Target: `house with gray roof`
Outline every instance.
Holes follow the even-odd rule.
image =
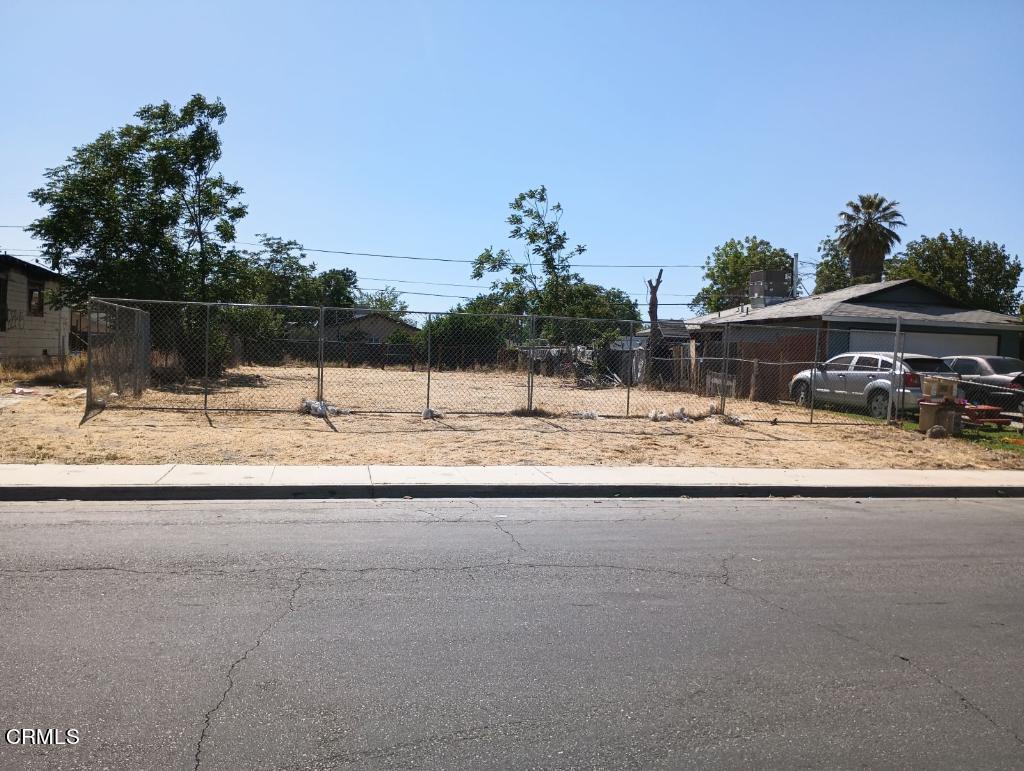
[[[938,356],[965,354],[1018,356],[1024,323],[1019,317],[971,308],[913,278],[857,285],[835,291],[759,307],[748,304],[685,320],[691,328],[713,328],[723,325],[801,327],[828,331],[826,356],[857,350],[885,350],[892,347],[897,317],[899,318],[903,350]]]
[[[1023,324],[1021,318],[969,307],[916,280],[908,279],[856,285],[832,292],[797,299],[775,298],[773,303],[762,297],[751,303],[685,320],[692,339],[677,351],[681,370],[688,373],[689,388],[709,388],[721,383],[729,393],[771,402],[788,399],[790,381],[797,372],[846,352],[887,352],[897,350],[935,356],[964,354],[1019,356]],[[900,341],[895,338],[898,318]]]

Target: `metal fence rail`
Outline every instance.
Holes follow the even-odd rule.
[[[695,328],[682,337],[654,339],[640,321],[518,315],[408,312],[399,314],[356,308],[93,299],[89,304],[88,407],[225,411],[306,411],[336,413],[546,414],[617,417],[727,414],[746,421],[838,423],[885,417],[904,407],[897,364],[903,339],[889,328],[856,339],[871,348],[855,366],[846,360],[846,370],[829,362],[851,350],[851,331],[805,326],[776,326],[733,323]],[[897,382],[892,407],[881,407],[877,394],[887,382]]]

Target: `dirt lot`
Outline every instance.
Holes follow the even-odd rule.
[[[644,418],[583,419],[567,416],[545,418],[531,417],[450,415],[438,420],[423,420],[420,416],[359,414],[335,417],[336,432],[325,421],[295,413],[260,414],[184,412],[167,410],[107,409],[80,425],[84,404],[80,389],[35,388],[33,395],[11,396],[8,383],[0,391],[0,423],[6,438],[0,447],[0,462],[117,463],[399,464],[704,465],[761,467],[960,468],[1024,468],[1023,455],[989,450],[961,440],[923,440],[914,433],[877,425],[814,425],[755,423],[733,426],[712,418],[694,422],[653,422]],[[538,388],[538,403],[552,410],[557,402],[559,388],[547,387],[549,398]],[[398,398],[401,392],[383,388],[375,397]],[[580,403],[578,391],[572,399],[572,409],[596,409]],[[665,405],[669,409],[679,400],[674,394]]]
[[[422,369],[411,371],[407,368],[329,367],[324,370],[324,399],[333,405],[354,411],[405,412],[418,414],[426,407],[427,373]],[[302,401],[317,394],[317,369],[304,366],[242,366],[233,368],[213,383],[207,402],[209,409],[297,409]],[[507,413],[527,408],[527,372],[486,370],[472,371],[434,371],[430,379],[430,407],[443,413]],[[539,376],[534,377],[533,407],[561,416],[588,411],[607,417],[627,417],[627,390],[624,386],[601,388],[579,388],[572,378]],[[629,394],[628,415],[645,417],[652,409],[670,413],[680,408],[690,415],[708,414],[709,405],[718,399],[684,392],[632,388]],[[137,400],[120,393],[108,400],[111,405],[145,407],[198,409],[204,406],[201,382],[193,381],[147,389]],[[794,406],[730,398],[726,411],[747,420],[807,422],[808,411]],[[819,411],[816,420],[851,422],[851,415]]]

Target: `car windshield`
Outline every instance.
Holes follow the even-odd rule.
[[[985,359],[996,374],[1008,374],[1018,372],[1024,370],[1024,360],[1006,357],[1008,358],[999,358]]]
[[[952,373],[953,371],[946,362],[941,359],[936,358],[914,357],[909,357],[904,359],[905,364],[915,371],[920,372]]]

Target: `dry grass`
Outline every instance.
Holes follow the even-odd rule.
[[[10,361],[0,360],[0,385],[16,384],[29,386],[46,385],[72,386],[85,383],[87,358],[84,353],[66,356],[63,362],[57,357],[51,357],[35,359],[17,359]]]
[[[84,404],[78,390],[41,387],[32,396],[0,396],[0,417],[7,440],[0,445],[0,462],[117,463],[358,464],[463,465],[531,464],[550,465],[634,465],[857,468],[1023,468],[1023,456],[988,449],[958,440],[928,441],[913,433],[880,425],[768,424],[725,425],[716,418],[691,423],[650,421],[644,418],[587,420],[570,417],[449,415],[438,420],[424,420],[418,415],[356,414],[331,418],[337,433],[323,420],[300,414],[217,413],[107,409],[79,426]],[[587,409],[576,401],[573,409]]]
[[[681,409],[690,415],[705,415],[717,408],[717,398],[667,390],[632,389],[628,395],[625,387],[579,388],[573,379],[539,376],[534,379],[533,414],[527,411],[527,377],[524,371],[432,371],[430,408],[447,415],[466,413],[490,413],[514,416],[567,416],[590,411],[606,417],[624,417],[628,414],[645,416],[654,409],[671,414]],[[419,415],[426,405],[427,373],[404,368],[328,367],[324,374],[324,398],[335,406],[357,412],[409,413]],[[210,410],[243,409],[297,409],[304,399],[315,397],[317,390],[317,369],[309,366],[239,366],[228,371],[214,383],[206,404]],[[121,395],[109,400],[112,405],[152,408],[203,408],[202,381],[148,389],[138,400]],[[807,410],[790,405],[731,399],[726,411],[748,420],[806,422]],[[820,412],[819,419],[849,422],[852,416]]]

